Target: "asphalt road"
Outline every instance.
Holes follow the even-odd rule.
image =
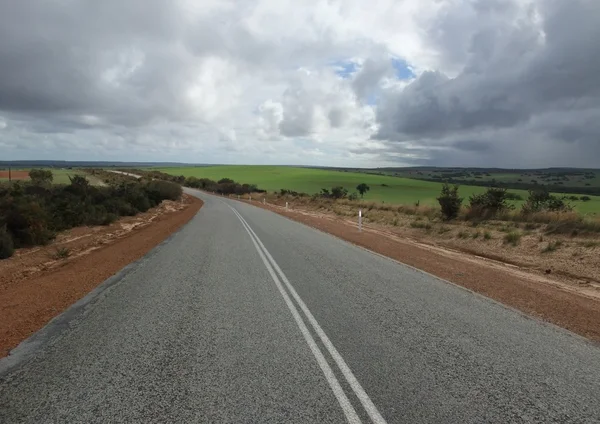
[[[417,423],[600,422],[600,347],[568,332],[530,318],[480,296],[267,211],[240,203],[202,194],[205,204],[196,217],[174,236],[56,320],[7,359],[0,361],[0,423],[184,422],[219,423],[331,423],[358,422]]]

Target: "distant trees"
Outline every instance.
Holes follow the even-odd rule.
[[[361,197],[362,198],[366,192],[370,190],[370,187],[365,183],[360,183],[356,188],[359,193],[360,193]]]

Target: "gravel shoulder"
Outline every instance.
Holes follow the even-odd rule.
[[[128,264],[140,258],[191,219],[202,206],[202,201],[194,197],[185,195],[181,202],[166,201],[145,213],[125,218],[105,227],[80,227],[61,233],[54,242],[47,246],[19,250],[13,257],[0,262],[0,357],[6,356],[16,346],[93,289]]]

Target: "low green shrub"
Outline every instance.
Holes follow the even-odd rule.
[[[121,216],[132,216],[139,212],[143,212],[165,200],[178,200],[182,193],[182,187],[177,183],[158,180],[143,182],[132,179],[110,180],[114,183],[107,187],[96,187],[89,184],[85,177],[77,175],[69,179],[71,184],[50,186],[45,184],[27,182],[0,186],[0,258],[12,255],[12,250],[16,248],[48,244],[55,236],[56,232],[83,225],[109,225]]]
[[[504,240],[505,244],[509,244],[513,246],[517,246],[520,242],[522,235],[520,232],[516,231],[510,231],[504,236]]]
[[[6,259],[12,256],[14,252],[14,244],[11,235],[7,231],[5,227],[0,227],[0,259]]]

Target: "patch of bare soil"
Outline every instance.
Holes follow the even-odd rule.
[[[126,217],[108,226],[75,228],[60,234],[51,245],[18,250],[13,257],[0,262],[0,357],[7,355],[9,351],[71,305],[84,296],[102,282],[130,263],[140,258],[191,219],[202,206],[202,200],[185,194],[181,201],[165,201],[155,208],[134,217]]]
[[[516,247],[502,241],[507,229],[468,228],[467,224],[448,230],[442,223],[427,229],[413,228],[398,222],[391,226],[371,222],[363,226],[363,231],[359,233],[356,220],[332,211],[299,209],[295,206],[288,211],[282,205],[251,203],[256,206],[265,208],[378,253],[425,271],[532,315],[560,326],[595,341],[600,341],[600,262],[595,250],[591,241],[568,240],[564,237],[540,240],[540,235],[533,232],[523,232],[522,240]],[[556,250],[543,252],[539,245],[546,246],[561,239]],[[491,238],[483,239],[486,230]],[[456,239],[458,231],[463,234]],[[441,235],[438,228],[444,228]],[[405,217],[411,221],[415,217]]]
[[[28,171],[7,171],[4,170],[0,171],[0,178],[4,179],[8,179],[9,177],[14,180],[25,180],[29,179],[29,175]]]

